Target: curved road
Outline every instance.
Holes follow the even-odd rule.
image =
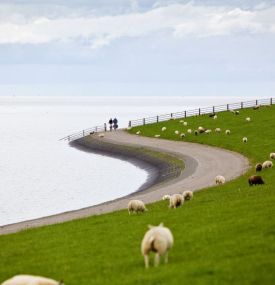
[[[222,175],[226,178],[226,181],[231,180],[245,173],[249,167],[249,162],[247,158],[237,153],[213,147],[192,143],[173,141],[161,139],[143,137],[129,134],[122,130],[114,132],[107,132],[101,140],[116,144],[123,145],[142,146],[173,154],[185,161],[185,169],[179,177],[153,186],[144,191],[134,193],[126,197],[121,198],[98,205],[74,211],[67,212],[34,220],[18,223],[0,227],[0,234],[5,234],[22,230],[27,228],[58,223],[70,220],[109,212],[121,209],[126,208],[129,200],[134,198],[143,200],[146,204],[160,200],[164,194],[169,194],[180,193],[186,190],[197,191],[215,184],[214,181],[215,176]]]

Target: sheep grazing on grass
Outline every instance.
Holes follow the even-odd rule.
[[[250,122],[251,120],[250,116],[249,118],[248,116],[246,119],[247,122]]]
[[[198,134],[198,130],[195,130],[194,133],[197,137]]]
[[[185,136],[184,132],[183,134],[182,132],[180,135],[181,138],[184,138]]]
[[[198,128],[198,132],[200,133],[204,133],[205,132],[205,128],[204,128],[200,126]]]
[[[243,137],[242,141],[245,143],[247,143],[248,140],[247,137]]]
[[[191,191],[184,191],[182,194],[182,195],[184,199],[184,201],[188,201],[192,199],[193,197],[193,192]]]
[[[258,172],[262,170],[262,164],[261,163],[257,163],[255,167],[255,170]]]
[[[263,161],[262,168],[264,169],[273,167],[273,165],[272,161],[265,161],[264,163]]]
[[[215,121],[217,119],[217,115],[216,114],[213,118]]]
[[[179,131],[177,129],[175,132],[176,135],[179,135]]]
[[[183,125],[186,126],[189,124],[187,122],[183,122]]]
[[[212,114],[209,114],[210,119],[211,118],[217,115],[214,113],[210,113]]]
[[[192,129],[188,129],[187,132],[187,133],[191,134],[192,133]]]
[[[136,135],[140,135],[141,131],[137,131],[136,134]]]
[[[169,207],[172,208],[177,208],[181,206],[183,204],[184,200],[183,196],[180,194],[174,194],[172,195],[165,195],[163,196],[163,200],[169,200]]]
[[[239,111],[237,110],[231,110],[231,112],[235,115],[239,115]]]
[[[261,176],[257,176],[253,175],[254,176],[250,176],[248,180],[248,182],[250,186],[255,185],[260,185],[264,184],[264,182]]]
[[[100,138],[104,138],[105,136],[105,134],[101,133],[97,136]]]
[[[183,123],[184,123],[184,120],[181,120],[178,122]]]
[[[128,204],[128,209],[129,215],[132,213],[142,213],[146,211],[148,211],[144,203],[142,202],[144,201],[138,200],[130,200]]]
[[[141,252],[144,257],[145,267],[146,268],[150,267],[149,266],[149,255],[151,251],[155,252],[155,256],[154,265],[157,266],[159,265],[161,255],[165,257],[164,258],[165,263],[168,263],[168,253],[171,248],[172,248],[174,240],[173,236],[169,228],[163,226],[163,222],[158,226],[154,226],[148,225],[149,229],[145,234],[141,244]]]
[[[254,107],[253,105],[253,110],[258,110],[260,107],[260,105],[255,105]]]
[[[216,128],[215,131],[216,132],[220,133],[221,131],[221,129],[220,128]]]
[[[219,175],[215,177],[215,183],[220,185],[225,183],[225,179],[224,176],[220,175]]]
[[[270,159],[273,159],[274,161],[275,157],[275,153],[270,153]]]
[[[213,131],[210,129],[209,129],[205,130],[206,135],[207,134],[209,134]]]
[[[167,128],[166,127],[162,127],[161,131],[165,131]]]
[[[10,279],[3,282],[2,285],[58,285],[65,284],[61,281],[59,282],[52,279],[47,278],[38,276],[26,275],[16,275]]]
[[[158,134],[157,134],[153,137],[158,138],[161,136]]]
[[[230,135],[231,131],[230,130],[226,130],[225,133],[226,135]]]

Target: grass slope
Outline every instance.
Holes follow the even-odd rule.
[[[39,274],[57,279],[63,278],[67,285],[112,284],[275,284],[275,174],[273,168],[261,172],[267,185],[254,187],[248,187],[247,178],[254,170],[240,178],[222,186],[209,188],[195,194],[194,199],[177,210],[167,209],[167,200],[149,205],[149,211],[142,215],[129,216],[126,210],[37,229],[32,229],[19,233],[0,237],[0,258],[2,262],[0,269],[0,282],[17,273]],[[204,116],[185,119],[189,124],[186,128],[176,120],[132,129],[133,134],[139,129],[143,135],[152,136],[159,134],[168,139],[181,139],[173,133],[177,129],[185,134],[187,128],[196,128],[200,125],[211,129],[218,127],[231,130],[231,135],[227,137],[224,133],[195,136],[190,134],[183,140],[219,146],[237,151],[247,156],[253,164],[267,159],[270,152],[275,150],[275,106],[254,111],[250,109],[242,110],[239,116],[235,116],[228,112],[218,114],[218,119],[214,120]],[[170,254],[169,264],[145,270],[140,251],[140,243],[148,224],[156,224],[163,222],[174,232],[175,244]],[[242,136],[248,137],[248,144],[242,144]],[[163,133],[159,130],[166,125],[167,131]],[[247,116],[251,117],[251,122],[244,121]]]

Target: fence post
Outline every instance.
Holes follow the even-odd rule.
[[[129,121],[128,126],[130,129],[131,127],[131,121]]]
[[[83,129],[82,134],[84,138],[85,135],[85,131]]]
[[[258,100],[256,98],[256,107],[258,104]]]
[[[186,119],[186,111],[185,109],[184,116]]]
[[[199,107],[199,115],[201,115],[201,109]]]
[[[157,116],[157,124],[159,121],[159,116]]]
[[[107,127],[105,122],[104,124],[104,128],[105,132],[107,131]]]
[[[170,117],[173,118],[173,113],[171,113]]]
[[[145,125],[145,118],[143,118],[143,125]]]
[[[271,96],[270,101],[270,105],[274,104],[273,103],[273,100]]]
[[[229,111],[229,104],[227,104],[227,111]]]
[[[243,109],[243,102],[241,102],[241,109]]]
[[[213,113],[215,113],[215,106],[213,106]]]
[[[95,128],[95,132],[97,133],[97,125]]]

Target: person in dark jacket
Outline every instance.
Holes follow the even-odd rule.
[[[109,125],[110,131],[112,131],[113,125],[113,121],[111,117],[109,120]]]
[[[117,118],[114,118],[113,121],[113,126],[115,130],[118,128],[118,122]]]

